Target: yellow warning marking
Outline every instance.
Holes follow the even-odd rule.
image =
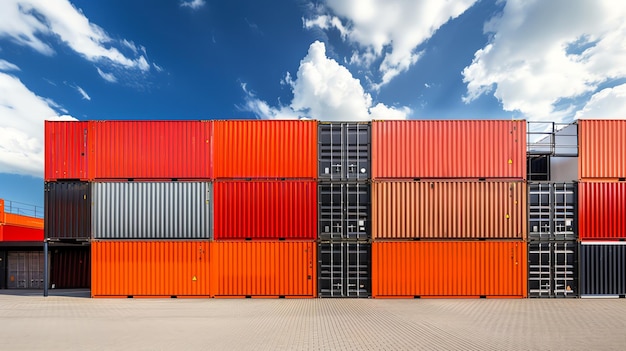
[[[508,214],[506,214],[506,218],[509,219],[510,217],[510,215]]]
[[[512,159],[509,159],[508,162],[510,164],[512,164],[513,163]]]
[[[195,276],[193,276],[192,281],[197,281],[197,277]]]

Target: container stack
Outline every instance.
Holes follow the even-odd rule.
[[[44,236],[50,245],[50,288],[89,288],[91,281],[91,273],[89,247],[91,236],[91,194],[89,181],[93,172],[90,168],[92,166],[90,144],[90,122],[59,122],[45,121],[44,207]]]
[[[370,230],[370,123],[354,123],[335,122],[318,124],[318,184],[319,194],[318,221],[318,297],[369,297],[371,292],[370,265],[371,255]]]
[[[579,160],[579,173],[580,179],[578,192],[579,206],[580,264],[580,291],[582,297],[602,296],[625,297],[626,293],[626,217],[626,149],[623,145],[623,139],[626,134],[626,120],[580,120],[578,124],[580,153]]]
[[[91,206],[92,296],[97,297],[191,297],[210,296],[209,252],[212,235],[211,213],[212,209],[212,143],[212,122],[190,121],[92,121],[89,129]]]
[[[527,297],[526,230],[526,125],[524,121],[377,121],[372,123],[372,297]]]
[[[214,241],[212,245],[212,260],[213,297],[316,297],[316,246],[315,241],[317,234],[317,121],[216,121],[214,133],[214,167],[215,173],[214,196]]]

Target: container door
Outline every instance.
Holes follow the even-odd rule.
[[[6,261],[7,259],[6,252],[2,251],[0,251],[0,289],[6,289],[7,287],[6,282],[7,284],[6,273]]]
[[[318,277],[319,297],[366,297],[370,296],[371,287],[370,272],[370,245],[365,243],[320,243],[318,248],[319,254],[319,272]]]
[[[345,126],[344,140],[346,141],[344,149],[344,173],[345,179],[353,181],[358,180],[367,180],[370,176],[370,125],[362,123],[347,123]]]
[[[26,252],[8,252],[8,279],[7,286],[9,289],[14,288],[26,288],[27,274],[27,267]]]

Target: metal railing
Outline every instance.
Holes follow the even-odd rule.
[[[568,157],[574,157],[578,156],[578,135],[577,124],[569,123],[539,122],[529,121],[527,125],[527,155],[544,155]]]
[[[4,209],[5,213],[9,213],[14,214],[26,216],[40,218],[44,218],[44,208],[40,206],[33,205],[15,201],[4,200],[5,206],[4,204]]]

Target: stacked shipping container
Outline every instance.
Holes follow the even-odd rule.
[[[318,220],[318,293],[319,297],[369,297],[371,292],[370,265],[371,258],[370,229],[370,123],[346,123],[319,123],[318,128],[318,178],[319,195]]]
[[[316,248],[315,244],[317,217],[317,184],[315,180],[317,175],[316,151],[317,143],[317,121],[216,121],[214,125],[214,188],[215,240],[212,244],[212,265],[213,297],[314,297],[316,293]]]
[[[526,161],[526,126],[524,121],[378,121],[372,123],[372,233],[374,240],[372,247],[372,296],[377,297],[521,297],[526,296]]]
[[[581,296],[626,296],[626,247],[624,242],[626,238],[626,150],[623,146],[623,138],[626,133],[626,120],[580,120],[578,124],[579,128],[579,170],[580,180],[578,193],[579,205],[580,265]]]

